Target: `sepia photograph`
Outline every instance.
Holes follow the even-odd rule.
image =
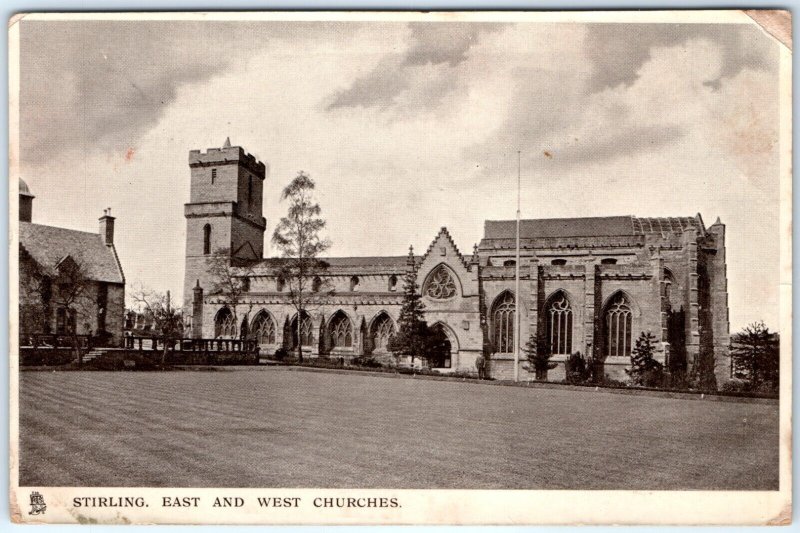
[[[21,14],[9,21],[10,72],[11,517],[14,522],[113,523],[523,524],[528,523],[789,523],[791,513],[791,15],[778,10],[629,13],[369,13],[365,12]]]

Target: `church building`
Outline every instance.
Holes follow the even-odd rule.
[[[575,351],[604,362],[603,369],[609,378],[624,380],[635,341],[641,332],[650,332],[657,340],[656,358],[671,368],[691,371],[701,354],[712,357],[718,385],[730,379],[728,304],[725,250],[725,225],[719,220],[707,227],[700,215],[649,219],[630,216],[522,220],[520,228],[520,295],[515,294],[516,221],[485,221],[483,239],[465,256],[443,226],[423,254],[374,257],[329,257],[324,279],[311,280],[312,291],[326,287],[317,304],[300,318],[289,300],[287,288],[279,274],[280,258],[263,258],[266,221],[261,211],[266,165],[227,140],[224,147],[190,151],[191,191],[185,210],[187,233],[184,296],[194,338],[251,338],[257,340],[263,353],[270,354],[279,348],[296,349],[298,342],[309,355],[351,358],[361,356],[388,357],[387,341],[396,329],[403,297],[402,278],[409,269],[415,269],[429,325],[440,328],[449,341],[449,353],[432,364],[441,371],[474,370],[477,356],[488,356],[490,377],[509,380],[514,374],[514,317],[519,311],[521,345],[534,337],[557,365],[548,376],[553,381],[564,377],[564,361]],[[249,265],[241,270],[247,290],[234,311],[210,290],[214,283],[210,269],[213,252],[227,249],[231,260]],[[533,379],[534,371],[521,352],[519,366],[520,380]]]

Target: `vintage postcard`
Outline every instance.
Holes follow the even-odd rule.
[[[25,523],[178,524],[785,524],[791,522],[791,16],[779,11],[370,13],[366,12],[21,14],[10,19],[10,218],[11,520]]]

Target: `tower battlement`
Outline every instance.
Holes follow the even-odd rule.
[[[221,148],[208,148],[205,153],[200,150],[190,150],[189,155],[189,167],[218,166],[229,164],[239,164],[247,169],[263,180],[266,176],[266,165],[251,154],[246,152],[242,147],[228,145]]]

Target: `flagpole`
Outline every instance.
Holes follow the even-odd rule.
[[[514,324],[514,382],[519,382],[520,336],[520,320],[519,318],[521,309],[519,296],[520,292],[520,208],[521,170],[520,160],[521,158],[520,151],[518,151],[518,169],[517,192],[516,231],[515,283],[515,301]]]

